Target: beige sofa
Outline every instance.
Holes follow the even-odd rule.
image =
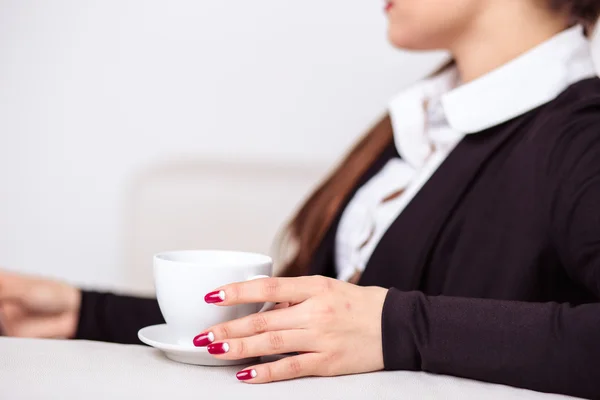
[[[327,166],[320,164],[306,165],[270,162],[206,160],[202,161],[184,161],[164,163],[143,171],[135,177],[126,196],[124,213],[125,245],[124,263],[127,267],[124,286],[137,293],[152,293],[152,255],[159,251],[182,249],[232,249],[272,254],[272,242],[281,228],[308,193],[320,182],[327,172]]]

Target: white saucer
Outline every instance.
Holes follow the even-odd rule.
[[[160,350],[171,360],[187,364],[209,366],[226,366],[252,363],[258,359],[224,360],[218,359],[208,353],[206,347],[196,347],[191,344],[187,346],[179,344],[166,324],[161,324],[145,327],[138,332],[139,339],[144,343]]]

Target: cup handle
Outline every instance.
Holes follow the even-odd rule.
[[[258,312],[263,312],[272,310],[276,304],[277,303],[271,302],[265,302],[263,306]],[[255,275],[257,276],[253,276],[247,279],[247,281],[265,278],[270,278],[270,276],[264,275]]]

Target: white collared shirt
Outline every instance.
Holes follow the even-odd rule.
[[[363,271],[380,240],[391,225],[465,135],[477,133],[511,120],[553,100],[570,85],[578,81],[596,76],[590,43],[584,34],[582,26],[575,26],[564,31],[508,63],[476,80],[463,85],[458,85],[459,78],[456,67],[452,67],[438,75],[415,84],[392,99],[389,108],[396,148],[401,157],[390,160],[377,174],[358,190],[342,214],[335,241],[335,260],[338,279],[347,280]],[[402,194],[389,201],[381,201],[399,190],[403,190]]]

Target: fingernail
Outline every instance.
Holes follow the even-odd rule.
[[[228,352],[229,350],[229,344],[227,343],[217,343],[213,344],[209,344],[207,347],[208,352],[215,355],[224,354]]]
[[[194,337],[193,342],[194,346],[199,347],[204,347],[208,345],[213,342],[215,338],[213,333],[211,332],[204,332]]]
[[[248,370],[243,370],[237,373],[236,376],[238,380],[243,381],[244,381],[256,378],[257,374],[256,370],[252,369]]]
[[[225,299],[225,292],[222,290],[218,291],[214,291],[207,294],[204,298],[205,302],[210,304],[223,302]]]

